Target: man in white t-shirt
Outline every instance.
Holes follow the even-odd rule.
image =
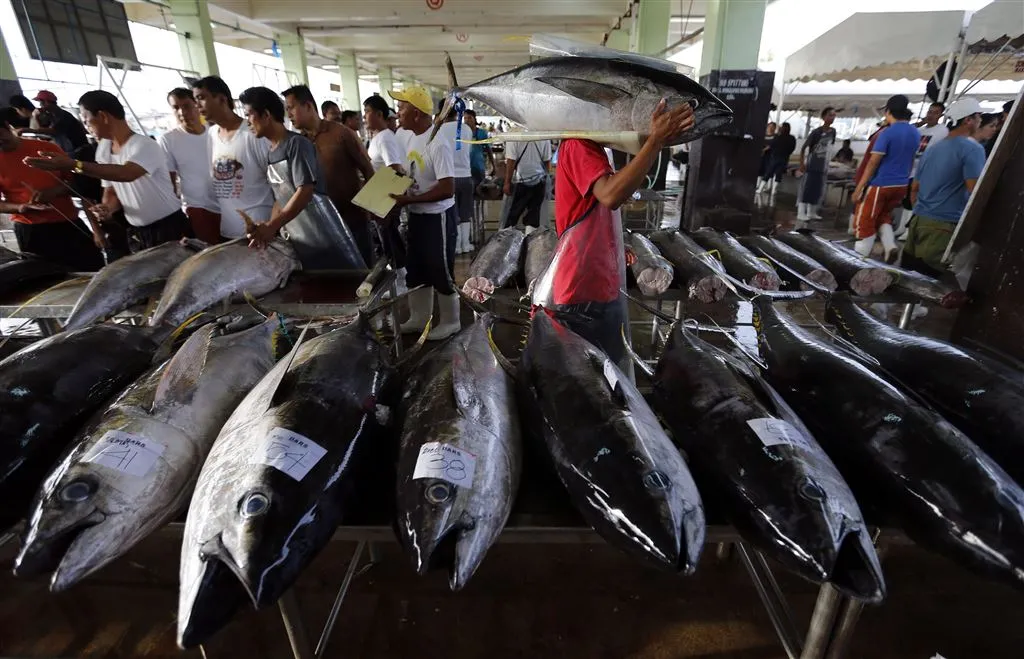
[[[133,132],[125,120],[125,111],[119,100],[111,93],[101,90],[86,92],[79,100],[80,115],[92,134],[99,139],[94,163],[79,162],[66,155],[48,154],[43,157],[25,159],[28,165],[54,171],[70,171],[103,180],[103,202],[89,208],[90,215],[102,223],[118,210],[123,210],[129,224],[128,231],[129,249],[133,253],[170,241],[192,236],[191,228],[172,186],[165,154],[155,140]]]
[[[270,220],[274,202],[273,192],[267,177],[270,147],[269,141],[255,136],[245,121],[234,112],[231,91],[221,78],[209,75],[193,84],[193,92],[201,114],[211,126],[208,131],[211,146],[213,189],[220,208],[221,217],[220,234],[227,239],[243,238],[246,234],[245,223],[239,211],[244,211],[256,224]]]
[[[439,323],[428,333],[428,340],[440,340],[457,333],[461,327],[459,298],[454,288],[454,255],[456,232],[456,219],[454,195],[454,144],[444,139],[430,139],[432,128],[431,113],[434,107],[429,94],[423,87],[413,87],[400,91],[391,91],[390,95],[398,102],[399,121],[403,127],[413,133],[407,148],[407,168],[415,183],[403,195],[392,195],[398,205],[408,210],[408,241],[407,283],[409,288],[422,287],[409,293],[410,319],[400,327],[403,333],[416,333],[421,331],[431,317],[435,289],[439,298]]]
[[[531,142],[510,142],[506,144],[505,151],[506,166],[503,192],[507,196],[511,195],[508,216],[504,219],[503,228],[515,226],[522,217],[526,234],[540,227],[541,209],[544,202],[547,188],[547,179],[552,153],[551,142],[546,140]]]
[[[366,129],[372,136],[368,148],[368,152],[374,171],[390,166],[397,174],[406,175],[405,169],[407,152],[404,146],[400,146],[395,135],[388,127],[388,117],[393,112],[383,97],[376,94],[365,99],[363,106],[363,118]],[[381,247],[395,269],[398,277],[398,289],[404,289],[406,285],[406,249],[400,230],[400,209],[396,207],[385,219],[375,219],[380,227]]]
[[[205,126],[201,120],[197,104],[191,89],[177,88],[168,93],[167,100],[179,125],[160,136],[158,142],[165,152],[172,179],[177,185],[181,200],[196,237],[210,244],[221,242],[220,225],[220,205],[214,196],[211,165],[212,159],[212,145]]]
[[[453,107],[438,132],[436,139],[443,139],[450,142],[454,148],[455,204],[457,219],[456,255],[473,251],[473,246],[470,241],[471,225],[473,217],[474,193],[475,188],[471,168],[471,144],[461,144],[460,140],[472,140],[472,130],[464,124],[460,127],[458,114]],[[442,109],[444,103],[443,98],[439,103],[438,112]]]

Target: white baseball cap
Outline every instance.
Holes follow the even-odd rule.
[[[963,98],[953,103],[944,113],[952,122],[958,122],[974,114],[982,114],[984,111],[979,102],[973,98]]]

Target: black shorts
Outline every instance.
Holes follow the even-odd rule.
[[[14,232],[20,251],[36,255],[48,261],[63,265],[73,271],[94,272],[103,267],[104,261],[101,253],[94,243],[91,232],[79,221],[63,221],[41,224],[14,223]]]
[[[545,199],[546,187],[546,181],[542,180],[532,185],[528,185],[521,182],[514,184],[508,214],[504,222],[503,228],[515,226],[522,216],[524,224],[539,229],[541,208]]]
[[[627,321],[624,302],[620,299],[605,303],[595,302],[553,306],[555,318],[567,327],[603,351],[615,364],[620,365],[625,355],[625,348],[622,336],[622,327]]]
[[[183,211],[179,210],[146,226],[140,226],[129,225],[128,232],[129,252],[135,253],[158,245],[185,237],[194,237],[188,218]]]
[[[449,295],[455,292],[453,284],[456,240],[457,233],[455,208],[453,207],[441,214],[421,214],[410,212],[408,218],[406,280],[408,288],[424,285],[431,286],[440,294]]]

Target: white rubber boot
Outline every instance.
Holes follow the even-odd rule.
[[[808,219],[823,219],[819,212],[820,206],[816,205],[812,205],[808,204]]]
[[[461,308],[458,294],[454,293],[448,295],[438,294],[439,308],[439,323],[431,329],[427,337],[428,342],[446,339],[461,330],[461,320],[460,316]]]
[[[457,233],[454,248],[457,255],[464,253],[463,245],[464,225],[460,223],[457,226]]]
[[[770,182],[770,197],[774,197],[776,194],[778,184],[777,180],[773,178]]]
[[[857,253],[865,257],[869,257],[872,251],[875,241],[875,234],[869,237],[855,242],[854,249]]]
[[[894,264],[899,256],[900,251],[895,239],[893,228],[890,224],[882,224],[878,230],[878,236],[882,244],[884,252],[884,259],[887,264]]]
[[[760,178],[759,177],[755,191],[755,194],[760,194],[764,192],[767,183],[766,179]]]
[[[406,282],[406,268],[399,268],[396,272],[396,281],[395,286],[397,295],[405,294],[408,290]]]
[[[408,294],[407,301],[410,311],[410,319],[400,325],[400,333],[405,334],[418,334],[422,332],[433,312],[433,287],[423,287],[415,290]]]
[[[854,236],[856,235],[855,224],[855,213],[851,213],[849,218],[847,231],[848,235]]]
[[[808,204],[800,202],[797,203],[797,221],[806,221],[809,219],[808,214]]]
[[[471,223],[465,222],[460,224],[463,253],[469,253],[473,251],[473,246],[470,241]]]

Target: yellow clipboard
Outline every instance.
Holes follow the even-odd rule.
[[[391,198],[390,194],[402,194],[414,183],[411,178],[399,175],[390,167],[382,167],[370,178],[353,199],[352,203],[366,210],[379,218],[385,218],[395,205],[395,201]]]

